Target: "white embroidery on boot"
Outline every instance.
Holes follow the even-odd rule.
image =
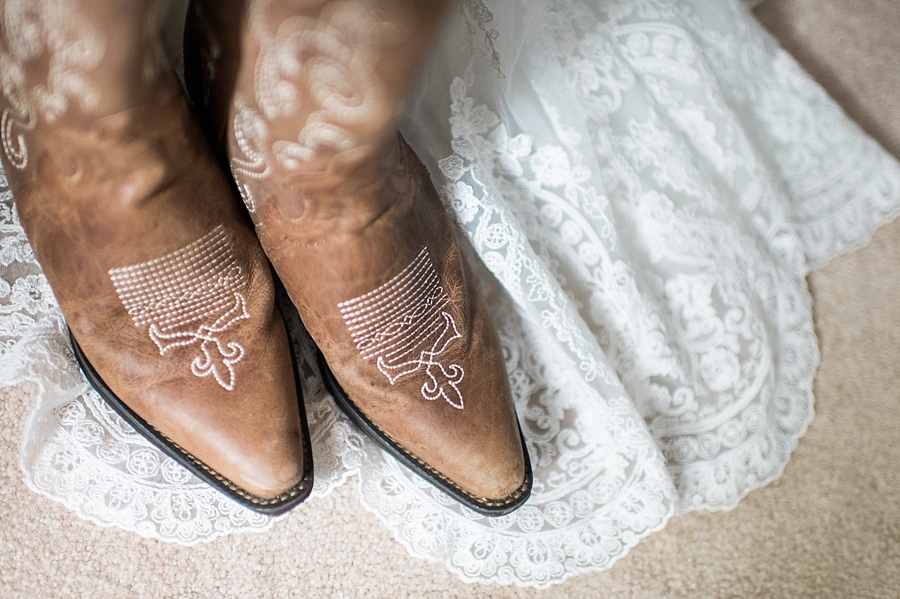
[[[267,122],[247,105],[242,94],[236,93],[234,101],[234,105],[236,113],[233,122],[233,134],[239,151],[230,161],[231,170],[242,199],[249,213],[254,216],[257,206],[251,189],[245,179],[262,180],[268,177],[272,170],[271,163],[268,157],[266,148],[268,144],[269,134]]]
[[[309,0],[298,4],[298,8],[312,8],[325,4],[318,16],[295,16],[270,23],[269,0],[254,0],[249,10],[251,30],[260,47],[255,70],[255,98],[260,112],[252,111],[255,117],[269,120],[297,117],[304,110],[309,114],[294,140],[277,140],[271,143],[271,155],[287,170],[296,170],[304,163],[315,158],[322,148],[342,152],[358,145],[354,128],[369,121],[385,110],[386,91],[377,73],[377,63],[383,48],[403,35],[388,16],[389,10],[381,3],[336,2],[326,3],[321,0]],[[235,131],[241,126],[239,119],[246,120],[246,103],[238,107],[236,98]],[[257,148],[269,147],[268,141],[261,136],[250,143]]]
[[[248,105],[242,93],[237,93],[234,100],[235,114],[233,122],[233,132],[240,154],[231,160],[231,167],[234,172],[250,178],[260,180],[268,177],[272,169],[268,155],[269,131],[267,121],[263,118]]]
[[[191,370],[198,377],[213,376],[222,387],[231,392],[235,384],[235,365],[243,358],[245,350],[239,342],[222,340],[222,334],[236,323],[249,317],[244,296],[240,291],[247,283],[246,275],[236,262],[224,228],[221,224],[201,239],[165,256],[144,263],[110,270],[109,274],[119,297],[137,327],[149,327],[149,336],[159,348],[160,356],[172,349],[199,343],[202,354],[192,361]]]
[[[378,369],[386,376],[392,385],[400,378],[424,368],[428,379],[421,387],[423,398],[433,400],[442,397],[455,408],[462,409],[464,405],[459,385],[464,376],[464,369],[458,364],[445,365],[436,359],[453,341],[462,337],[451,314],[445,310],[449,303],[449,298],[441,285],[427,250],[424,246],[413,262],[391,280],[369,293],[338,305],[352,338],[363,359],[375,358]]]
[[[24,133],[33,129],[39,117],[52,124],[65,114],[73,101],[87,110],[95,106],[99,98],[98,88],[88,80],[87,73],[98,65],[104,54],[104,39],[84,13],[78,3],[64,0],[7,0],[0,4],[2,15],[0,22],[0,87],[9,107],[2,112],[0,132],[3,150],[11,165],[20,170],[28,165],[28,153]],[[34,69],[47,72],[45,76],[34,77]],[[36,79],[42,80],[30,85]]]
[[[249,186],[245,183],[238,182],[237,185],[240,196],[249,214],[254,215],[256,212],[256,203],[252,191]],[[238,181],[236,177],[234,181]]]
[[[33,114],[26,109],[6,108],[0,116],[0,136],[4,153],[12,166],[18,170],[22,170],[28,165],[28,151],[24,133],[33,129],[36,123]],[[15,129],[21,131],[16,133]]]

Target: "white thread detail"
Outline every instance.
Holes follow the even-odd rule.
[[[387,92],[377,75],[376,64],[383,48],[402,35],[381,3],[332,2],[323,8],[318,17],[298,16],[284,19],[276,25],[269,23],[270,0],[256,0],[249,9],[251,29],[261,48],[256,64],[255,81],[256,100],[262,117],[270,121],[281,118],[293,118],[300,114],[303,101],[310,102],[308,108],[314,107],[294,140],[276,140],[270,145],[274,158],[287,170],[297,170],[305,162],[311,161],[325,148],[339,153],[355,147],[358,142],[354,128],[376,117],[384,108]],[[305,2],[302,8],[312,8],[324,3],[320,0]],[[235,118],[235,130],[239,127],[238,118],[247,119],[240,111]],[[260,137],[254,144],[260,147],[269,140]]]
[[[0,136],[4,153],[12,166],[18,170],[22,170],[28,165],[28,152],[25,138],[23,134],[14,132],[14,127],[24,131],[31,131],[35,125],[35,120],[32,114],[26,110],[18,111],[9,109],[4,109],[0,118]]]
[[[235,179],[239,192],[241,198],[250,215],[254,215],[256,212],[256,203],[251,189],[248,184],[238,181],[236,176]]]
[[[39,117],[50,124],[60,119],[74,102],[86,109],[94,108],[99,100],[99,90],[86,75],[98,65],[104,54],[104,39],[88,17],[82,14],[80,4],[64,0],[6,0],[0,7],[2,14],[0,21],[0,62],[3,66],[0,78],[0,90],[9,107],[2,112],[0,130],[3,151],[12,166],[20,171],[28,165],[28,152],[25,134],[34,128]]]
[[[260,180],[266,179],[270,175],[272,168],[265,147],[268,143],[269,132],[268,125],[264,119],[247,106],[242,94],[235,94],[234,105],[236,113],[233,123],[233,132],[240,156],[236,155],[231,159],[230,164],[233,178],[236,183],[242,199],[249,213],[254,216],[257,207],[252,191],[245,178]]]
[[[203,355],[195,358],[190,366],[193,374],[199,377],[213,376],[222,387],[231,392],[235,384],[235,365],[243,358],[245,351],[241,343],[222,341],[221,334],[239,321],[249,318],[245,297],[239,290],[247,284],[246,276],[235,260],[224,227],[220,225],[201,239],[165,256],[144,263],[110,270],[109,274],[119,297],[137,327],[149,327],[149,334],[163,356],[172,348],[190,346],[198,342]]]
[[[233,123],[233,133],[242,158],[235,156],[231,161],[231,166],[233,173],[243,175],[253,179],[259,180],[267,178],[272,169],[267,154],[266,146],[269,139],[268,123],[248,106],[242,94],[235,94],[234,106],[236,112]]]
[[[464,369],[456,363],[446,366],[436,359],[453,341],[462,337],[451,314],[445,310],[450,300],[441,285],[427,250],[424,246],[413,262],[391,280],[365,295],[338,304],[352,338],[363,359],[375,358],[378,369],[386,376],[392,386],[399,378],[423,369],[428,378],[421,389],[424,398],[432,401],[442,397],[452,406],[459,409],[465,407],[459,386],[464,376]]]

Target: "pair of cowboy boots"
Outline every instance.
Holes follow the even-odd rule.
[[[274,0],[195,2],[186,28],[188,83],[208,133],[234,178],[226,177],[159,50],[162,12],[155,2],[20,1],[7,9],[1,58],[12,67],[3,84],[2,138],[4,157],[19,217],[70,327],[75,354],[91,384],[133,426],[194,473],[245,506],[270,515],[283,512],[307,498],[313,483],[313,463],[295,359],[282,311],[296,309],[321,353],[319,364],[327,387],[349,417],[404,463],[472,509],[490,515],[505,514],[525,502],[531,489],[531,471],[512,403],[500,344],[487,305],[459,251],[454,229],[423,166],[396,132],[397,111],[442,17],[443,2],[324,0],[290,3]],[[293,305],[277,306],[275,288],[282,283]]]

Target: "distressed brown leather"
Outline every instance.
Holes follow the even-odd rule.
[[[524,491],[526,464],[498,334],[485,300],[459,250],[455,230],[421,162],[397,134],[394,115],[358,125],[356,148],[333,154],[325,152],[301,169],[288,170],[274,160],[267,163],[272,173],[265,177],[238,177],[238,185],[245,185],[255,204],[254,222],[262,245],[339,384],[364,415],[405,450],[443,475],[467,494],[496,501]],[[393,385],[372,359],[362,359],[338,305],[368,293],[396,277],[425,247],[450,300],[448,309],[461,334],[439,357],[443,362],[461,365],[465,373],[460,389],[465,403],[461,410],[440,399],[429,401],[423,397],[424,369],[398,378]],[[225,146],[229,158],[242,155],[233,130],[236,92],[252,105],[259,47],[251,37],[243,0],[224,2],[194,1],[186,33],[188,84],[196,101],[203,107],[210,135]],[[393,47],[377,66],[386,82],[391,109],[395,115],[423,56],[426,42],[436,33],[443,2],[417,3],[421,25],[404,45]],[[295,118],[269,122],[272,139],[295,140],[306,116],[301,113]],[[312,100],[305,96],[300,103],[305,111]]]
[[[89,126],[39,125],[29,136],[29,166],[21,173],[7,167],[20,219],[75,338],[98,373],[122,401],[157,430],[224,477],[262,499],[275,497],[299,482],[305,470],[298,403],[286,331],[273,302],[273,284],[266,259],[253,232],[192,119],[174,80],[167,80],[147,105],[99,119]],[[245,348],[244,358],[235,365],[235,389],[228,392],[210,376],[196,377],[190,367],[199,352],[197,345],[171,349],[164,357],[145,329],[136,327],[111,282],[109,270],[153,260],[193,243],[220,225],[224,226],[237,263],[248,277],[243,292],[250,317],[237,323],[228,333]]]
[[[506,498],[523,484],[525,469],[522,446],[499,338],[486,302],[459,250],[455,231],[422,165],[409,147],[399,139],[386,146],[383,160],[388,176],[382,176],[383,189],[362,188],[358,197],[345,197],[342,185],[312,195],[308,186],[301,192],[288,186],[266,188],[267,183],[260,184],[261,197],[279,197],[266,202],[257,229],[262,244],[310,332],[343,389],[370,420],[406,449],[473,495],[491,499]],[[362,360],[337,304],[361,296],[381,286],[411,263],[423,247],[427,248],[450,303],[449,311],[462,335],[439,356],[442,362],[462,365],[465,373],[460,389],[465,404],[461,410],[442,400],[425,400],[420,389],[426,380],[423,370],[400,378],[392,385],[372,360]],[[295,219],[285,218],[278,204],[292,199],[303,204],[303,216]],[[366,224],[359,223],[358,214],[370,214],[372,204],[386,208]],[[338,215],[338,205],[354,214],[345,220]],[[353,201],[370,205],[357,212],[352,209]]]

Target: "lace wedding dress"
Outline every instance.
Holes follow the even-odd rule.
[[[464,579],[545,587],[578,572],[606,568],[678,512],[733,508],[748,492],[777,478],[813,416],[812,382],[818,358],[805,275],[835,255],[864,245],[876,228],[900,213],[900,167],[863,134],[735,0],[470,0],[460,5],[405,116],[404,133],[426,164],[460,226],[501,332],[510,378],[536,475],[533,497],[522,509],[492,520],[461,507],[374,447],[340,415],[319,381],[309,340],[295,340],[307,364],[304,390],[315,454],[316,484],[312,502],[358,474],[362,501],[413,554],[439,560]],[[1,380],[7,384],[36,383],[39,390],[22,445],[21,466],[30,488],[64,503],[84,519],[187,545],[242,530],[266,530],[273,521],[246,511],[205,486],[134,433],[90,390],[74,363],[60,313],[16,219],[8,189],[0,206]]]

